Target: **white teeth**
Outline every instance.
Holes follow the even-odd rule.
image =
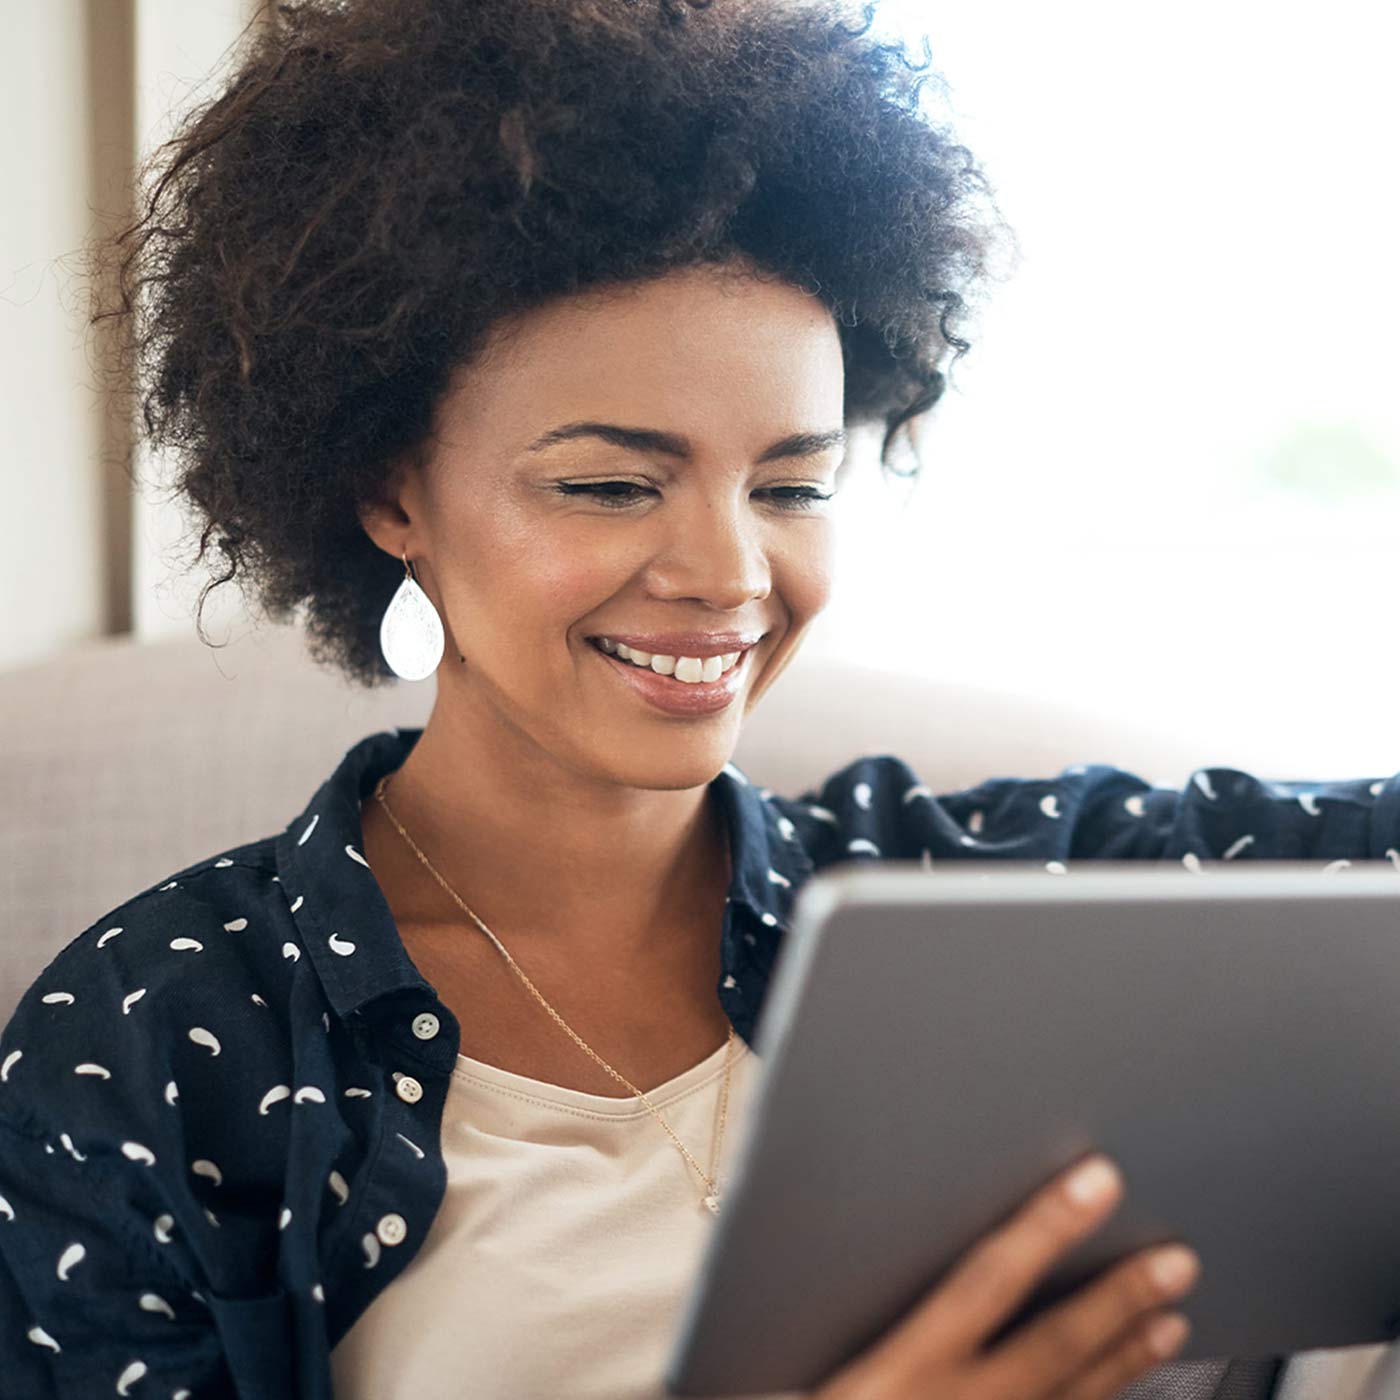
[[[671,676],[680,681],[688,683],[714,682],[743,656],[742,651],[702,658],[692,657],[675,657],[663,654],[646,652],[606,638],[599,638],[598,643],[601,649],[635,665],[650,669],[657,674]]]

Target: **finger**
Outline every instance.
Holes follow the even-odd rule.
[[[1111,1346],[1087,1368],[1053,1393],[1047,1400],[1106,1400],[1177,1355],[1190,1334],[1190,1321],[1180,1313],[1162,1310],[1134,1324],[1123,1339]],[[1161,1335],[1154,1332],[1159,1326],[1165,1327]]]
[[[983,1368],[995,1391],[1014,1391],[1028,1376],[1044,1381],[1047,1386],[1057,1386],[1071,1379],[1118,1338],[1124,1338],[1144,1315],[1190,1291],[1200,1275],[1199,1256],[1181,1244],[1138,1253],[1024,1325],[987,1358]]]
[[[974,1352],[1013,1315],[1054,1261],[1072,1245],[1095,1230],[1115,1208],[1124,1188],[1120,1172],[1108,1159],[1096,1153],[1037,1192],[1003,1224],[978,1241],[896,1328],[887,1342],[892,1353],[936,1357]],[[1075,1194],[1076,1183],[1085,1194]]]

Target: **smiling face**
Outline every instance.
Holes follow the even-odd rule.
[[[361,513],[366,530],[395,559],[405,550],[447,633],[433,720],[526,764],[536,778],[553,763],[587,776],[645,788],[687,788],[708,782],[732,755],[743,718],[791,659],[808,627],[829,599],[833,551],[831,492],[843,454],[844,370],[836,323],[818,300],[787,283],[754,281],[738,270],[707,266],[557,301],[519,317],[494,338],[490,353],[457,376],[440,405],[426,466],[396,472],[384,502]],[[693,640],[663,649],[681,656],[746,651],[723,681],[694,687],[607,655],[594,639],[695,634],[758,637],[750,649],[722,637],[707,647]]]

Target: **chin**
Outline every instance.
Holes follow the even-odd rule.
[[[622,761],[615,760],[607,766],[615,780],[632,787],[653,790],[682,790],[708,785],[730,760],[734,747],[731,734],[715,732],[707,741],[693,740],[689,743],[667,746],[664,739],[658,744],[637,744]]]

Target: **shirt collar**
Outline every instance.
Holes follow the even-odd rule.
[[[386,902],[363,857],[360,806],[383,774],[399,768],[423,731],[416,727],[375,732],[353,745],[303,809],[275,840],[277,869],[302,941],[338,1017],[363,1016],[369,1005],[405,993],[428,997],[433,991],[411,962]],[[812,861],[790,821],[775,809],[767,790],[759,791],[735,765],[729,762],[711,782],[729,829],[732,873],[728,901],[748,923],[749,943],[764,944],[765,958],[745,957],[726,917],[722,953],[726,977],[743,977],[748,967],[769,967],[788,922],[796,891],[812,870]],[[301,956],[290,942],[284,949],[285,956]]]

